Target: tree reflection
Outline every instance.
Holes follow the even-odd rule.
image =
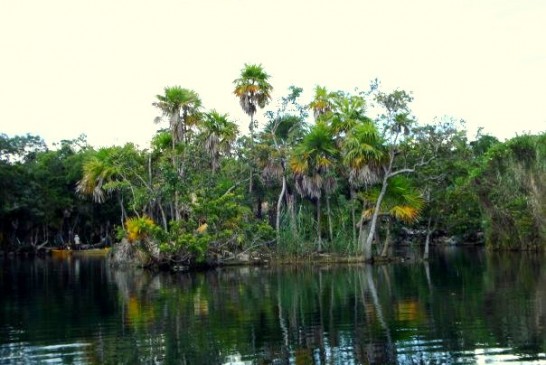
[[[134,285],[120,284],[123,288],[134,287],[135,292],[124,298],[127,311],[137,297],[141,307],[153,309],[138,312],[141,317],[146,313],[163,313],[158,318],[140,318],[136,322],[149,324],[141,335],[165,338],[164,359],[183,358],[220,364],[230,355],[241,353],[241,361],[250,361],[256,364],[277,363],[313,364],[342,363],[383,364],[427,361],[433,363],[474,357],[473,351],[478,345],[516,347],[518,343],[535,345],[531,353],[542,352],[537,340],[543,332],[529,331],[542,329],[545,314],[522,294],[531,290],[535,296],[535,301],[542,303],[546,297],[538,285],[546,280],[544,273],[524,259],[525,264],[501,261],[493,256],[479,257],[483,266],[470,266],[463,263],[470,258],[455,254],[450,257],[449,268],[444,258],[432,263],[379,266],[343,266],[221,269],[202,273],[159,276],[161,285],[149,285],[146,289]],[[522,308],[520,318],[510,313],[510,306]],[[513,287],[521,287],[521,295],[513,292]],[[515,335],[518,341],[502,341]],[[501,301],[510,294],[513,299]],[[528,323],[522,329],[521,320]],[[499,285],[507,289],[499,292]]]
[[[0,284],[3,305],[0,309],[0,358],[35,351],[65,351],[67,359],[76,348],[86,355],[83,363],[107,363],[218,364],[230,363],[259,364],[338,364],[445,363],[487,361],[500,361],[508,355],[521,360],[545,360],[546,274],[537,255],[485,253],[481,251],[450,250],[444,254],[436,253],[429,262],[368,266],[313,266],[265,268],[251,267],[215,270],[197,273],[155,274],[145,271],[112,271],[102,262],[40,260],[24,262],[15,261],[4,264]]]

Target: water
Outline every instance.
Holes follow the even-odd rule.
[[[143,271],[112,271],[102,258],[38,259],[5,259],[0,262],[0,364],[339,364],[546,364],[546,270],[541,265],[545,257],[532,254],[487,254],[480,250],[447,249],[435,252],[430,263],[407,263],[378,266],[355,265],[266,268],[250,267],[215,270],[197,273],[155,274]]]

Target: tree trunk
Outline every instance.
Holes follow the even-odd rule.
[[[386,229],[386,236],[382,251],[381,253],[381,257],[387,257],[388,255],[388,249],[390,241],[390,218],[387,222]]]
[[[364,220],[362,217],[359,223],[356,224],[360,226],[359,227],[358,239],[357,244],[361,246],[362,247],[364,247],[365,241],[365,237],[367,237],[367,231],[364,226],[365,225]]]
[[[166,215],[164,210],[160,201],[159,200],[158,204],[157,204],[160,211],[161,216],[163,225],[165,231],[168,231],[168,224]]]
[[[352,225],[353,245],[356,245],[357,241],[357,232],[356,234],[357,227],[356,216],[355,197],[354,199],[355,194],[354,190],[351,188],[350,194],[351,200],[351,207]]]
[[[257,207],[256,216],[258,219],[262,219],[263,215],[262,206],[263,201],[262,201],[261,197],[258,197],[257,202]]]
[[[125,210],[124,205],[123,197],[120,197],[119,201],[121,209],[121,224],[124,231],[125,229],[125,222],[127,218],[127,215]]]
[[[433,229],[431,229],[431,225],[432,217],[431,215],[428,220],[427,228],[427,232],[426,236],[424,252],[423,256],[423,260],[428,260],[429,258],[429,252],[430,238],[433,231]]]
[[[318,197],[317,200],[317,236],[318,241],[317,243],[318,245],[318,249],[319,253],[322,249],[321,232],[321,216],[320,212],[321,208],[320,197]]]
[[[179,195],[178,191],[175,191],[175,195],[174,208],[175,219],[177,222],[181,221],[181,216],[179,208]]]
[[[282,203],[283,198],[286,191],[286,178],[283,172],[282,183],[282,188],[278,198],[277,204],[276,215],[276,225],[277,241],[277,245],[279,245],[280,241],[280,222]]]
[[[253,115],[255,114],[251,114],[251,121],[249,126],[250,136],[250,155],[249,162],[250,168],[249,189],[249,193],[251,194],[253,190],[253,166],[254,160],[253,162],[254,150],[254,122]]]
[[[372,244],[376,229],[377,221],[379,214],[382,201],[385,195],[388,184],[388,173],[386,173],[383,181],[381,191],[378,197],[372,217],[368,234],[364,247],[362,247],[364,255],[365,260],[372,260],[373,258],[372,248]]]
[[[331,243],[333,240],[333,231],[331,215],[330,202],[330,196],[326,194],[327,212],[328,221],[329,239]]]
[[[292,234],[295,235],[297,232],[297,224],[295,208],[295,203],[294,196],[288,193],[288,188],[285,194],[286,202],[290,216],[290,222]]]

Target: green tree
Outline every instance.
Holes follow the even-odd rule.
[[[323,116],[327,114],[332,111],[333,105],[333,100],[334,94],[328,91],[326,87],[316,85],[315,90],[314,97],[308,106],[313,112],[314,120],[319,120]]]
[[[332,173],[338,153],[333,137],[331,129],[323,122],[319,121],[310,131],[296,148],[290,162],[291,167],[295,175],[296,181],[296,187],[300,195],[309,197],[316,201],[316,213],[317,235],[318,250],[322,250],[321,217],[321,200],[323,193],[327,195],[334,190],[336,182]],[[328,215],[331,213],[328,208]]]
[[[424,204],[422,193],[413,187],[409,179],[401,175],[397,175],[390,179],[385,193],[383,197],[383,201],[380,206],[381,210],[377,215],[383,218],[386,224],[386,235],[384,244],[380,255],[385,258],[388,254],[388,250],[391,236],[391,225],[393,220],[401,221],[410,224],[414,222],[418,219]],[[362,212],[363,218],[369,219],[374,215],[381,189],[378,187],[365,191],[361,196],[363,200],[370,203],[370,206]]]
[[[546,240],[546,134],[539,135],[526,135],[518,136],[504,143],[495,144],[483,155],[478,166],[471,174],[471,179],[474,190],[477,195],[483,213],[486,244],[489,248],[498,249],[518,249],[522,250],[543,248]]]
[[[187,136],[189,128],[197,123],[199,116],[199,110],[201,107],[201,100],[199,96],[195,91],[177,86],[164,88],[164,95],[156,95],[157,101],[152,104],[161,110],[163,115],[169,119],[169,128],[171,132],[172,140],[172,145],[173,151],[178,143],[188,141],[189,137]],[[156,118],[156,121],[160,122],[161,118]]]
[[[206,114],[200,125],[201,133],[204,138],[204,147],[211,160],[211,169],[213,174],[220,168],[219,162],[221,154],[229,154],[234,143],[238,133],[238,129],[236,124],[228,120],[227,114],[221,114],[213,110]]]
[[[113,147],[101,148],[84,162],[82,179],[77,183],[76,192],[83,196],[90,195],[98,203],[103,203],[108,195],[115,193],[117,198],[121,213],[121,225],[124,226],[124,223],[128,217],[126,206],[130,207],[132,212],[139,218],[148,202],[148,192],[150,187],[146,185],[146,179],[145,160],[138,150],[131,144],[127,144],[123,147]]]
[[[386,113],[383,117],[384,125],[384,133],[386,142],[387,156],[385,163],[382,167],[382,174],[381,189],[377,198],[372,216],[370,222],[368,236],[362,247],[365,259],[368,260],[373,260],[372,244],[375,234],[377,222],[382,202],[385,196],[390,179],[400,174],[413,172],[414,168],[403,167],[399,168],[395,165],[395,161],[398,155],[398,147],[401,139],[410,132],[410,128],[414,122],[409,115],[409,104],[413,99],[406,91],[396,90],[393,93],[387,94],[380,92],[376,95],[376,101],[385,108]]]
[[[200,115],[201,101],[198,94],[192,90],[183,88],[179,86],[165,87],[164,95],[156,95],[157,101],[152,104],[160,109],[163,115],[169,118],[169,127],[171,134],[171,142],[172,146],[171,157],[173,167],[180,179],[184,177],[186,167],[186,159],[184,154],[180,159],[178,148],[185,152],[185,146],[189,141],[189,134],[190,128],[200,120]],[[180,192],[176,183],[174,201],[172,208],[175,214],[176,220],[180,220],[182,217],[180,211]],[[157,123],[162,118],[156,118]]]
[[[253,154],[256,122],[254,118],[258,108],[264,108],[270,102],[272,87],[268,80],[270,76],[266,73],[261,65],[251,64],[246,64],[241,71],[241,76],[234,81],[235,87],[234,92],[235,96],[239,98],[240,105],[243,111],[250,116],[250,122],[249,126],[250,136],[250,152]],[[254,163],[252,157],[250,160],[250,171],[249,192],[252,192],[253,186]]]
[[[381,137],[374,123],[370,120],[364,119],[350,130],[342,145],[343,161],[344,166],[348,169],[348,182],[350,187],[351,209],[353,238],[353,242],[356,242],[356,228],[360,225],[359,236],[362,236],[363,228],[364,225],[362,220],[357,224],[355,215],[356,203],[356,192],[362,188],[365,188],[378,182],[380,177],[380,168],[386,156],[383,146]]]
[[[282,98],[280,109],[276,113],[270,112],[267,113],[269,120],[264,129],[262,137],[262,144],[264,153],[260,154],[262,162],[262,176],[267,180],[281,180],[281,190],[277,198],[275,224],[277,236],[277,244],[280,244],[281,220],[281,213],[283,200],[285,200],[290,213],[291,229],[294,233],[296,226],[295,222],[294,199],[288,192],[287,171],[287,162],[289,158],[289,154],[297,143],[301,142],[305,134],[305,126],[304,121],[307,116],[306,109],[300,105],[297,101],[303,90],[294,86],[290,86],[288,95]]]

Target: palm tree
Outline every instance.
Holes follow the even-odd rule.
[[[313,99],[308,106],[313,112],[315,120],[317,120],[331,111],[333,107],[333,100],[334,94],[330,92],[324,87],[316,85],[315,90],[315,94]]]
[[[280,242],[280,225],[281,211],[283,198],[285,198],[291,214],[291,227],[294,232],[295,228],[295,213],[293,207],[293,198],[289,195],[288,190],[286,174],[286,163],[290,149],[297,143],[301,142],[304,136],[305,131],[302,117],[290,114],[279,114],[272,118],[264,128],[263,139],[265,145],[262,151],[259,155],[261,162],[263,178],[267,181],[280,179],[282,183],[282,187],[277,200],[276,217],[276,224],[277,242]]]
[[[363,97],[355,95],[346,95],[338,94],[333,97],[332,102],[333,107],[331,116],[329,118],[333,131],[339,140],[342,140],[345,135],[354,127],[363,121],[372,121],[367,117],[365,115],[365,109],[366,103]]]
[[[152,104],[162,111],[163,115],[169,118],[169,127],[171,134],[171,159],[173,168],[181,178],[184,174],[184,160],[180,162],[176,151],[177,147],[180,143],[186,143],[189,141],[188,132],[190,127],[196,124],[200,117],[199,110],[201,106],[201,101],[198,94],[194,90],[185,89],[179,86],[164,88],[164,95],[156,95],[157,101]],[[179,192],[175,191],[174,204],[173,208],[177,222],[181,219],[179,207]],[[160,121],[159,116],[155,121]]]
[[[123,176],[122,167],[119,161],[120,154],[122,147],[111,147],[101,149],[84,163],[82,179],[77,183],[76,192],[81,195],[91,195],[94,201],[98,203],[103,203],[106,199],[106,195],[116,191],[118,192],[118,203],[120,204],[121,216],[121,223],[123,227],[127,215],[122,192],[123,188],[127,186],[127,182]]]
[[[261,65],[251,64],[245,64],[238,79],[234,80],[235,88],[233,92],[239,99],[240,105],[244,112],[250,116],[249,133],[250,131],[250,145],[251,151],[254,147],[254,134],[255,122],[254,117],[258,108],[263,108],[268,104],[271,99],[271,95],[272,87],[268,80],[270,76],[266,73]],[[253,191],[253,167],[251,162],[250,172],[249,193]]]
[[[382,258],[387,256],[390,239],[390,228],[393,219],[409,224],[415,222],[419,217],[424,205],[424,199],[422,194],[413,187],[408,179],[400,174],[390,179],[381,207],[381,211],[377,215],[384,217],[386,224],[386,237],[381,254]],[[376,188],[367,191],[361,195],[362,199],[372,204],[362,212],[363,219],[370,219],[374,214],[376,203],[380,193],[380,189]]]
[[[117,169],[106,160],[105,149],[102,154],[97,154],[85,162],[83,166],[83,174],[82,179],[78,181],[76,188],[76,192],[82,195],[91,195],[94,201],[98,203],[104,203],[106,200],[106,194],[111,192],[111,189],[107,189],[107,184],[113,181],[117,173]]]
[[[316,199],[317,205],[317,230],[318,250],[320,251],[322,247],[321,230],[321,198],[324,191],[326,195],[335,189],[335,179],[331,173],[333,169],[336,157],[338,153],[331,130],[326,123],[319,121],[304,138],[302,142],[297,146],[291,159],[290,164],[296,178],[296,188],[301,195]],[[328,216],[330,216],[329,208],[328,210]]]
[[[244,68],[241,71],[240,78],[234,80],[235,88],[234,93],[239,99],[241,107],[245,113],[251,117],[251,121],[249,125],[249,129],[252,140],[254,137],[254,129],[255,125],[254,116],[258,107],[263,108],[268,104],[271,99],[272,86],[268,81],[270,76],[266,73],[261,65],[251,64],[245,64]]]
[[[164,95],[156,95],[157,101],[152,104],[161,110],[164,116],[169,117],[169,126],[171,132],[173,151],[177,143],[188,141],[187,133],[189,127],[196,124],[198,117],[198,112],[201,106],[201,101],[199,96],[195,91],[177,86],[164,88]],[[160,121],[157,117],[155,121]]]
[[[357,190],[362,187],[370,186],[378,181],[381,173],[380,168],[385,157],[385,152],[382,143],[381,137],[374,123],[370,120],[364,117],[349,132],[347,136],[342,142],[343,163],[348,169],[348,180],[351,192],[353,229],[353,242],[356,242],[356,230],[357,224],[355,216],[355,199]],[[359,225],[362,226],[362,221]]]
[[[222,153],[229,154],[231,147],[237,136],[238,130],[236,123],[229,121],[227,114],[221,114],[214,110],[206,114],[204,119],[200,125],[202,132],[205,137],[204,144],[205,148],[211,159],[211,168],[213,175],[219,167],[219,158]]]

